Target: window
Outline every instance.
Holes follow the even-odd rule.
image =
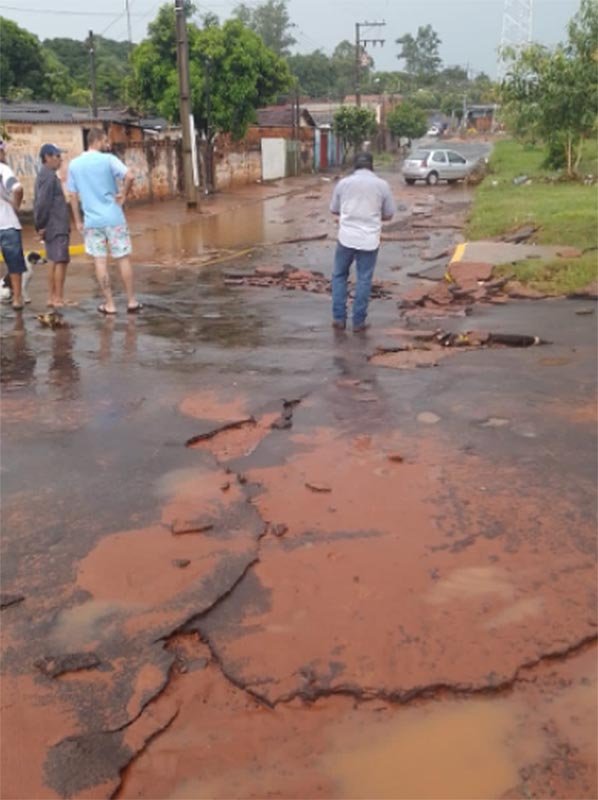
[[[444,151],[435,151],[432,157],[432,161],[436,163],[446,163],[447,160],[446,155]]]
[[[450,164],[467,164],[466,159],[457,153],[452,151],[448,151],[448,156]]]

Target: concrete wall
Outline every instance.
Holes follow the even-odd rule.
[[[215,187],[217,191],[227,190],[237,186],[250,184],[261,180],[261,154],[259,144],[250,142],[246,139],[239,142],[233,142],[230,136],[221,135],[216,138],[214,146],[214,167]]]
[[[79,125],[71,124],[24,124],[6,122],[4,127],[8,143],[8,163],[11,167],[24,187],[24,199],[22,207],[23,211],[32,211],[35,179],[40,166],[39,157],[39,151],[43,143],[52,143],[64,150],[63,165],[59,176],[65,180],[68,162],[83,151],[83,134],[82,129]]]
[[[156,139],[145,136],[140,128],[111,123],[109,127],[109,134],[114,153],[132,170],[135,177],[131,199],[138,202],[168,199],[177,196],[181,189],[181,155],[179,142],[168,138]],[[42,144],[51,141],[64,151],[62,167],[58,176],[65,182],[69,162],[84,151],[84,129],[90,127],[91,123],[85,125],[69,123],[20,124],[7,122],[4,126],[8,140],[8,162],[24,187],[23,213],[32,212],[35,180],[40,167],[39,152]]]
[[[144,133],[140,128],[111,122],[108,131],[114,152],[133,172],[135,179],[131,199],[140,202],[161,200],[177,196],[182,190],[181,138],[171,138],[167,135],[156,136]],[[230,136],[223,135],[216,138],[214,154],[215,189],[221,191],[262,180],[262,165],[261,142],[265,139],[285,139],[285,151],[280,150],[280,158],[284,166],[282,176],[295,173],[297,164],[300,172],[312,172],[314,162],[314,128],[299,128],[299,154],[290,159],[286,154],[286,146],[293,137],[292,128],[260,128],[253,125],[242,142],[233,142]],[[23,185],[25,194],[22,210],[26,213],[32,211],[35,179],[40,166],[39,151],[43,143],[50,142],[64,150],[63,163],[59,176],[65,182],[69,161],[84,152],[84,131],[94,123],[44,123],[26,124],[6,122],[4,128],[9,142],[8,161]]]
[[[168,199],[177,196],[182,188],[181,184],[182,178],[181,150],[180,143],[169,139],[152,141],[147,139],[143,141],[135,141],[119,144],[113,144],[113,151],[127,166],[132,172],[135,179],[131,192],[131,200],[141,202],[149,202]]]

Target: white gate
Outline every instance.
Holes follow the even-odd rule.
[[[274,180],[285,177],[286,159],[286,140],[282,138],[261,138],[262,164],[262,180]]]

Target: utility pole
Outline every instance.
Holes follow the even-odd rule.
[[[299,85],[298,81],[295,81],[293,97],[293,128],[294,150],[294,173],[297,177],[299,174],[300,142],[301,141],[300,118],[300,100]]]
[[[355,23],[355,86],[356,106],[361,107],[361,93],[360,89],[362,48],[369,44],[376,46],[376,44],[384,45],[385,39],[367,39],[361,38],[361,28],[380,27],[386,26],[385,20],[380,22],[371,22]]]
[[[180,118],[182,129],[183,159],[184,187],[188,208],[195,208],[197,204],[197,194],[193,176],[193,146],[190,121],[191,110],[190,99],[189,52],[184,4],[184,0],[175,0],[176,39],[177,51],[177,63],[179,78],[179,100]]]
[[[98,117],[97,91],[96,80],[96,65],[95,50],[94,35],[92,30],[89,30],[88,45],[90,60],[90,80],[92,99],[92,115],[95,121]]]
[[[132,49],[132,32],[130,11],[129,0],[124,0],[126,17],[127,17],[127,27],[129,47],[129,54]]]

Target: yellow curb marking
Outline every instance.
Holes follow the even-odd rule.
[[[456,247],[452,258],[450,263],[456,263],[462,260],[468,243],[461,243]]]
[[[451,274],[450,269],[453,264],[460,262],[463,258],[466,249],[467,243],[459,243],[456,247],[453,255],[449,263],[445,273],[444,278],[447,283],[453,283],[455,282]]]
[[[85,253],[85,248],[84,244],[78,244],[69,246],[69,255],[81,255]],[[47,257],[46,249],[26,249],[25,253],[35,252],[39,253],[43,257]],[[0,264],[5,261],[0,253]]]

